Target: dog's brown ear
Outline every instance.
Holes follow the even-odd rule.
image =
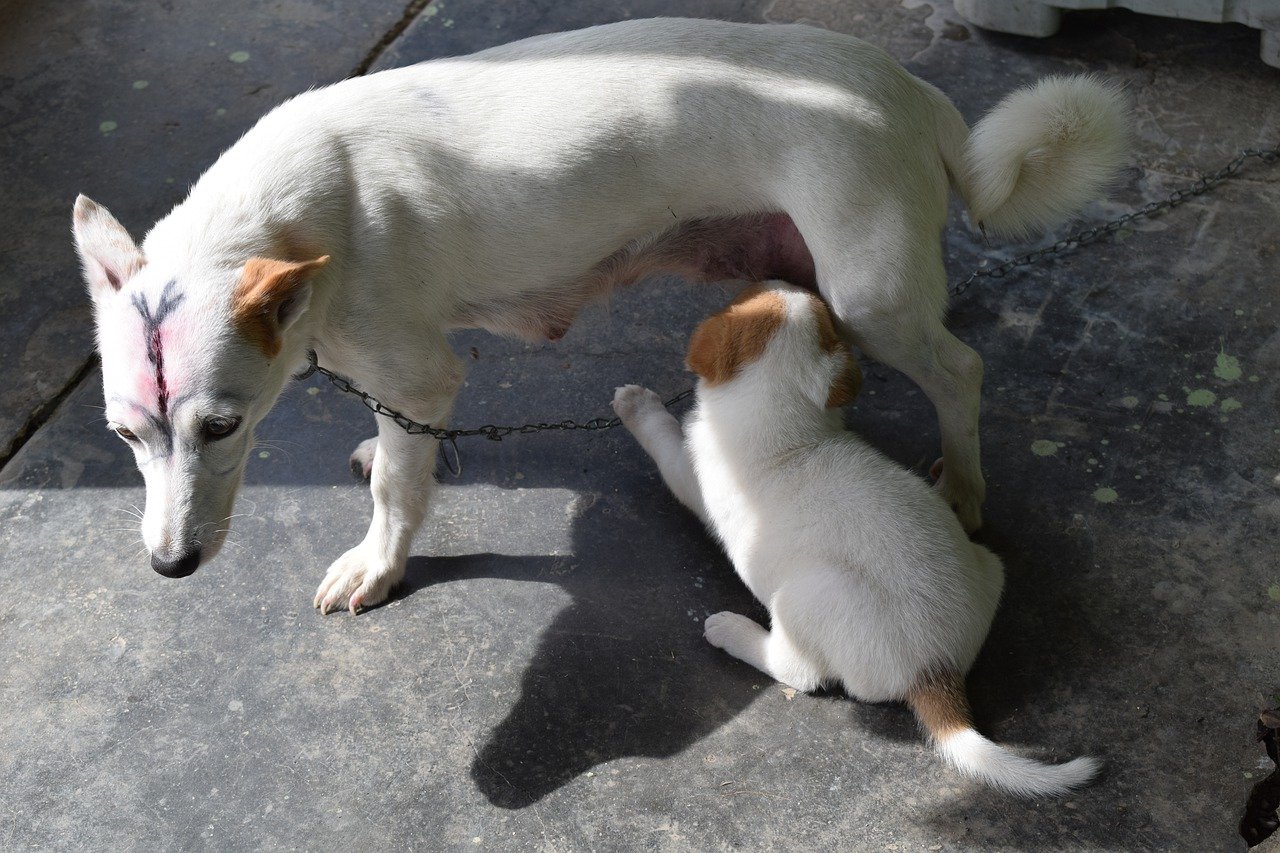
[[[779,294],[756,286],[747,289],[724,310],[704,321],[691,337],[686,364],[711,386],[730,380],[746,364],[759,358],[770,340],[782,324],[786,310],[785,301]]]
[[[144,258],[126,229],[104,208],[81,194],[76,200],[73,211],[73,231],[76,247],[92,299],[96,301],[114,294],[144,265]]]
[[[311,290],[311,277],[328,263],[330,257],[326,255],[309,261],[291,262],[262,258],[251,258],[245,265],[233,294],[232,315],[234,325],[244,336],[257,345],[268,358],[273,358],[280,353],[283,332],[305,311],[309,303]]]

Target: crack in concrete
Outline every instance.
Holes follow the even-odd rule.
[[[400,37],[403,33],[428,5],[431,0],[410,0],[400,18],[381,38],[347,77],[364,76],[377,60],[394,41]]]
[[[93,354],[79,368],[70,379],[54,396],[33,409],[27,419],[11,440],[4,453],[0,455],[0,476],[9,463],[46,423],[50,422],[63,403],[87,377],[97,363],[97,355]]]

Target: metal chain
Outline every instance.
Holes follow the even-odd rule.
[[[962,294],[978,279],[1004,277],[1013,270],[1068,253],[1117,232],[1130,222],[1151,218],[1203,194],[1237,174],[1248,160],[1256,158],[1267,164],[1280,163],[1280,143],[1268,149],[1243,149],[1237,157],[1221,168],[1172,193],[1164,199],[1155,201],[1103,224],[1078,231],[1050,245],[1007,260],[991,268],[978,268],[949,290],[954,297]],[[599,417],[583,422],[567,420],[510,426],[490,424],[474,428],[444,429],[413,421],[402,413],[389,408],[342,376],[319,365],[314,350],[308,350],[309,366],[294,378],[301,380],[319,372],[341,391],[355,395],[372,412],[389,418],[409,434],[430,436],[439,440],[453,442],[458,438],[482,436],[495,442],[514,434],[528,434],[546,431],[606,431],[620,425],[620,419]],[[692,395],[695,389],[689,388],[667,400],[663,405],[670,407]]]
[[[599,417],[583,422],[568,420],[524,424],[519,426],[491,425],[461,429],[444,429],[413,421],[403,414],[384,405],[371,395],[356,387],[344,377],[319,365],[314,350],[308,350],[309,366],[293,378],[303,380],[315,373],[323,375],[341,391],[355,395],[372,412],[389,418],[408,433],[414,435],[427,435],[437,439],[451,441],[463,437],[482,436],[493,441],[499,441],[513,434],[528,434],[546,431],[569,431],[573,430],[596,431],[611,429],[621,424],[621,419]],[[663,405],[670,407],[694,394],[694,388],[689,388],[666,401]]]

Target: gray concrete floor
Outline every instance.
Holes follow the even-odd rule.
[[[1008,564],[1007,598],[969,683],[982,729],[1042,757],[1095,753],[1108,763],[1100,783],[1065,800],[1016,803],[962,780],[923,746],[905,709],[788,692],[702,642],[701,619],[717,610],[755,607],[716,548],[669,496],[639,449],[623,431],[463,442],[461,477],[444,475],[438,509],[417,543],[406,583],[392,603],[357,617],[316,615],[309,598],[327,563],[363,534],[371,499],[347,474],[346,454],[372,427],[359,405],[317,382],[293,386],[262,428],[228,552],[184,581],[163,580],[148,569],[126,508],[144,499],[127,449],[102,428],[87,312],[70,245],[67,217],[75,191],[89,192],[140,233],[222,149],[274,102],[373,60],[377,69],[476,49],[531,34],[657,13],[814,23],[879,42],[975,117],[1008,89],[1047,73],[1095,70],[1127,83],[1138,115],[1136,163],[1092,220],[1156,199],[1246,147],[1280,139],[1280,73],[1261,64],[1254,31],[1109,13],[1071,15],[1059,37],[1044,42],[984,33],[965,25],[945,1],[705,0],[433,2],[379,52],[405,11],[398,2],[167,3],[80,0],[0,4],[0,451],[0,580],[0,848],[160,849],[1230,849],[1246,793],[1270,766],[1251,736],[1257,710],[1280,703],[1280,572],[1273,557],[1280,516],[1280,331],[1280,168],[1257,168],[1221,190],[1070,257],[972,290],[954,302],[951,325],[988,360],[983,425],[989,492],[984,538]],[[479,334],[459,336],[459,350],[477,349],[457,419],[462,425],[604,415],[614,385],[635,380],[667,393],[687,386],[681,357],[686,333],[733,290],[652,281],[590,312],[560,344],[531,348]],[[849,421],[902,463],[921,469],[936,456],[936,423],[924,397],[902,377],[874,365]],[[945,246],[953,277],[1025,247],[982,244],[957,226]]]

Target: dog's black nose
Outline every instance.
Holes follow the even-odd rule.
[[[152,568],[160,575],[170,578],[181,578],[191,575],[197,568],[200,562],[200,551],[198,547],[181,555],[175,560],[166,560],[154,554],[150,557]]]

